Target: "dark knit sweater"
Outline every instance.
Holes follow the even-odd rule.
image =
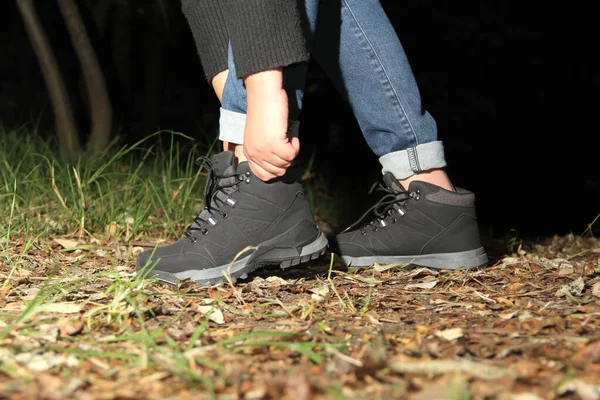
[[[300,62],[307,62],[309,58],[298,8],[298,0],[181,0],[183,12],[188,22],[193,35],[204,71],[209,82],[218,73],[227,68],[227,45],[231,41],[234,57],[237,78],[242,78],[251,74],[273,68],[283,67]]]

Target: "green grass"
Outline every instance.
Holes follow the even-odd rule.
[[[58,320],[46,318],[48,306],[65,307],[71,304],[84,304],[77,318],[83,325],[76,342],[87,346],[72,346],[64,339],[45,347],[44,357],[51,359],[57,354],[70,355],[80,361],[89,360],[122,370],[141,368],[146,370],[165,371],[200,385],[211,394],[215,385],[223,385],[224,367],[219,363],[194,352],[202,338],[212,334],[207,314],[195,318],[196,328],[188,340],[176,341],[167,332],[169,327],[180,323],[183,316],[190,321],[190,310],[183,306],[181,312],[165,320],[157,327],[147,327],[147,321],[157,316],[144,302],[148,297],[159,296],[175,304],[178,298],[189,304],[197,298],[206,298],[206,293],[155,293],[148,287],[153,282],[122,268],[132,262],[127,258],[93,273],[80,273],[81,266],[91,265],[97,251],[143,241],[154,243],[158,239],[177,239],[201,207],[205,173],[195,163],[195,158],[212,153],[214,144],[199,144],[181,133],[166,131],[158,132],[133,145],[113,146],[113,150],[93,157],[86,154],[76,155],[68,159],[62,158],[53,141],[44,139],[29,127],[8,130],[0,128],[0,147],[7,150],[0,153],[0,260],[5,279],[1,289],[8,298],[19,299],[23,306],[18,313],[0,312],[0,339],[9,342],[14,337],[38,339],[44,336],[44,325],[58,324]],[[345,347],[314,335],[282,335],[277,332],[249,332],[216,342],[210,346],[227,352],[248,351],[253,348],[270,348],[297,354],[316,364],[324,363],[332,352]],[[37,289],[34,296],[23,296],[22,288],[14,287],[15,277],[41,274],[44,279],[32,282]],[[75,238],[77,245],[57,251],[50,251],[49,246],[53,239]],[[15,354],[35,352],[35,347],[11,344],[6,347]],[[3,364],[3,370],[8,376],[18,377],[18,364]],[[242,312],[217,299],[212,306],[237,313]],[[54,266],[42,266],[44,258],[31,254],[46,251],[53,257],[45,259]],[[105,293],[101,300],[91,300],[90,293]],[[312,182],[319,188],[324,182],[313,177]],[[74,259],[65,264],[60,253]],[[103,341],[98,340],[98,330],[104,330]],[[308,195],[314,202],[317,196],[315,190]],[[71,375],[70,366],[62,372]],[[274,313],[271,307],[265,314]]]
[[[30,238],[31,246],[37,237],[76,235],[91,237],[110,236],[128,242],[132,240],[177,238],[201,209],[205,173],[194,163],[197,157],[212,154],[216,149],[216,141],[202,144],[181,133],[170,131],[159,131],[132,145],[114,145],[109,153],[93,156],[85,154],[76,155],[69,159],[62,158],[53,140],[43,138],[29,126],[8,130],[0,126],[0,148],[7,149],[0,154],[0,229],[0,246],[15,236]],[[336,223],[348,218],[348,210],[335,198],[348,198],[332,192],[332,180],[316,171],[311,157],[307,162],[299,161],[299,166],[305,170],[305,186],[310,203],[317,219],[325,222],[335,229],[339,228]]]
[[[208,153],[212,149],[199,147],[193,140],[180,133],[172,132],[158,132],[135,144],[122,147],[107,154],[92,157],[84,154],[76,156],[69,160],[61,159],[52,143],[24,128],[0,132],[0,147],[7,150],[0,154],[0,208],[6,211],[1,214],[1,225],[7,228],[0,231],[0,236],[5,242],[15,235],[31,237],[54,235],[83,234],[90,236],[109,235],[128,240],[133,238],[177,236],[195,213],[201,208],[203,181],[202,171],[195,165],[195,158]]]
[[[323,259],[323,271],[312,279],[289,277],[283,286],[252,284],[201,288],[184,283],[176,288],[163,286],[133,271],[137,240],[153,244],[159,239],[176,240],[203,205],[204,172],[194,162],[198,156],[210,155],[216,143],[199,143],[181,133],[162,131],[130,146],[114,145],[108,153],[98,156],[78,155],[67,160],[60,157],[53,140],[45,140],[29,127],[0,131],[0,247],[0,397],[13,398],[18,391],[35,398],[29,388],[59,381],[65,390],[78,383],[77,393],[100,391],[103,397],[111,390],[125,390],[111,398],[148,398],[154,392],[162,398],[177,398],[184,389],[203,398],[243,398],[226,396],[245,393],[251,398],[285,374],[285,381],[309,379],[316,392],[333,398],[401,398],[413,389],[407,374],[433,374],[421,365],[432,360],[416,355],[424,349],[446,349],[449,344],[432,334],[421,334],[414,328],[422,325],[435,332],[446,327],[450,317],[473,323],[473,330],[490,325],[497,314],[469,306],[472,302],[481,303],[479,292],[460,292],[456,289],[469,284],[491,298],[511,297],[512,283],[504,279],[504,266],[480,272],[463,271],[437,272],[440,284],[432,290],[402,292],[408,281],[421,281],[424,276],[403,268],[341,271],[334,268],[334,258]],[[303,165],[308,196],[317,219],[330,225],[363,210],[355,196],[347,195],[353,186],[325,175],[311,159]],[[519,264],[513,271],[540,299],[531,306],[567,318],[572,314],[546,304],[556,303],[554,293],[565,282],[544,266],[535,276]],[[572,258],[588,257],[586,284],[593,285],[598,266],[595,242],[587,247],[573,244],[567,249]],[[445,382],[446,399],[467,399],[473,397],[468,381],[459,376]],[[594,328],[582,332],[580,322],[595,327],[596,321],[582,312],[564,335],[591,337]],[[538,293],[541,273],[554,289]],[[591,302],[592,293],[581,295],[581,302]],[[406,355],[412,358],[412,370],[406,370]],[[526,343],[531,337],[509,337]],[[582,374],[573,364],[573,374],[566,377]],[[465,306],[448,309],[462,301]],[[558,257],[554,249],[548,257]]]

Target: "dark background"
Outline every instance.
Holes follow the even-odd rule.
[[[478,214],[485,233],[501,237],[514,228],[524,237],[583,232],[600,212],[600,180],[598,176],[598,111],[599,67],[595,12],[584,2],[558,6],[537,2],[390,0],[383,2],[403,44],[419,84],[425,106],[436,119],[454,184],[474,191],[478,199]],[[116,118],[116,130],[125,142],[133,142],[161,128],[183,132],[209,144],[217,135],[218,103],[203,76],[193,39],[177,1],[169,2],[167,19],[157,13],[153,1],[116,1],[120,14],[112,13],[107,24],[127,24],[127,29],[113,29],[103,36],[94,31],[86,1],[79,2],[107,77]],[[310,91],[306,94],[301,133],[303,162],[315,156],[315,171],[333,182],[354,182],[348,201],[362,203],[371,182],[380,178],[380,167],[361,135],[353,116],[315,64],[310,64]],[[33,120],[38,121],[41,135],[53,128],[53,119],[40,69],[24,30],[14,1],[4,1],[0,13],[0,123],[11,128]],[[81,91],[80,71],[60,14],[53,0],[37,1],[38,13],[52,41],[83,129],[88,122]],[[114,45],[126,34],[132,40],[129,89],[125,91],[114,66]],[[365,210],[357,208],[349,220],[357,217]],[[149,60],[159,63],[148,69]],[[159,77],[149,82],[147,76]]]

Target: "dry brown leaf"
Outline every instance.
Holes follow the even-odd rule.
[[[70,239],[58,238],[54,238],[53,241],[60,245],[63,249],[71,249],[77,247],[79,244],[79,242],[75,240]]]
[[[508,320],[513,318],[518,312],[519,311],[515,311],[511,312],[499,313],[498,316],[503,319]]]
[[[66,336],[72,336],[80,332],[83,328],[83,322],[79,320],[72,321],[74,320],[70,317],[66,317],[59,320],[56,324],[59,330],[61,335]]]
[[[208,315],[209,320],[210,320],[218,324],[222,324],[225,322],[223,314],[221,310],[212,306],[198,306],[198,311],[203,314]]]
[[[445,339],[449,341],[455,340],[463,336],[463,330],[460,328],[451,328],[453,329],[448,329],[441,331],[435,332],[435,336]]]
[[[41,308],[46,312],[64,314],[71,314],[78,313],[83,309],[82,305],[76,303],[68,302],[61,302],[57,303],[50,303],[42,305]]]
[[[428,281],[411,284],[406,285],[404,288],[407,289],[419,288],[420,289],[430,289],[436,286],[439,281],[437,280],[431,280],[433,281]]]
[[[564,285],[558,290],[557,290],[555,295],[559,297],[568,296],[568,295],[577,296],[581,295],[585,286],[585,283],[582,277],[580,277]]]
[[[464,359],[458,360],[433,360],[417,362],[397,362],[393,360],[389,363],[390,370],[396,373],[427,375],[433,376],[448,373],[456,373],[460,372],[469,374],[479,379],[490,380],[498,379],[507,376],[516,375],[513,371],[507,368],[485,363],[481,363]]]
[[[600,400],[600,384],[592,384],[588,383],[581,379],[573,379],[563,383],[557,390],[558,394],[562,396],[568,393],[574,393],[582,400]]]
[[[114,237],[117,233],[119,229],[119,225],[115,222],[111,222],[105,226],[105,234],[106,232],[109,236]]]
[[[592,291],[591,289],[592,296],[593,295],[597,297],[600,297],[600,282],[596,282],[592,287]]]

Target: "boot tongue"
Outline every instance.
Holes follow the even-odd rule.
[[[387,187],[395,192],[405,192],[406,190],[398,181],[392,173],[388,172],[386,172],[383,177],[384,182]]]
[[[235,157],[234,153],[230,151],[225,151],[215,155],[213,158],[213,167],[215,175],[216,176],[232,175],[236,173]]]

